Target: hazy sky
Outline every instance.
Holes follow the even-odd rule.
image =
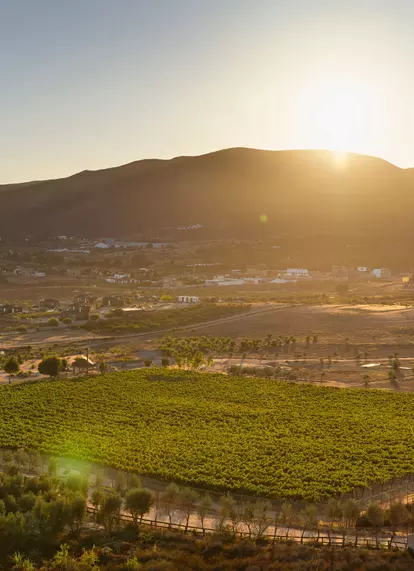
[[[198,154],[232,146],[245,146],[274,149],[309,148],[330,148],[378,155],[401,166],[414,166],[414,0],[0,0],[0,183],[66,175],[85,169],[96,169],[150,157],[169,157],[185,154]]]

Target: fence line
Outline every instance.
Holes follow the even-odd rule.
[[[381,497],[381,505],[384,496],[392,501],[392,494],[397,491],[401,500],[401,495],[408,500],[413,495],[414,489],[414,481],[410,475],[404,478],[402,484],[400,478],[398,486],[396,480],[392,480],[386,484],[390,486],[388,490],[382,489],[380,493],[374,494],[374,486],[371,490],[371,494],[358,500],[362,509],[372,502],[378,497]],[[127,477],[128,473],[109,467],[102,466],[83,461],[79,461],[61,458],[60,471],[70,468],[75,469],[87,468],[89,472],[88,477],[91,475],[97,476],[102,471],[107,474],[106,478],[110,481],[111,485],[107,488],[113,488],[116,483],[117,476],[121,475]],[[327,533],[326,529],[330,526],[323,525],[323,515],[325,504],[318,504],[318,521],[321,532],[317,538],[317,528],[309,529],[308,532],[315,531],[314,535],[310,537],[305,534],[304,538],[293,536],[288,537],[288,540],[304,542],[316,542],[322,544],[334,541],[341,545],[343,541],[342,535],[336,539],[333,533],[339,535],[338,528],[335,531],[335,525],[331,527],[331,531]],[[248,502],[261,500],[270,501],[272,506],[268,517],[264,523],[271,528],[277,523],[277,514],[280,510],[274,507],[279,506],[284,500],[272,500],[268,498],[232,494],[232,497],[240,500],[236,507],[240,516],[237,522],[242,523],[241,510],[243,507],[244,502]],[[143,522],[151,526],[158,525],[158,527],[164,527],[176,529],[190,529],[199,532],[203,531],[202,527],[190,525],[186,526],[184,524],[164,522],[156,519],[152,519],[146,518]],[[147,480],[148,486],[156,495],[162,493],[169,482],[157,480],[152,478],[142,477],[143,483]],[[41,472],[47,471],[47,461],[50,455],[40,455],[42,465],[32,466],[34,473],[38,473],[39,467]],[[300,513],[303,508],[308,504],[304,501],[300,502],[289,501],[295,512]],[[207,519],[212,519],[218,522],[221,518],[219,510],[213,508],[206,516]],[[221,497],[227,494],[203,489],[205,490],[197,490],[211,495],[218,504]],[[357,540],[358,546],[362,540],[362,545],[367,545],[371,540],[370,546],[376,546],[376,541],[371,537],[365,540],[369,542],[366,543],[362,535]],[[304,528],[296,525],[297,518],[294,519],[295,525],[290,528],[302,533]],[[255,534],[245,531],[236,531],[238,535],[244,537]],[[195,505],[191,512],[191,517],[198,516],[197,511],[197,506]],[[182,511],[180,505],[173,505],[172,512]],[[399,541],[394,537],[393,544],[398,543],[402,545],[406,548],[406,543]],[[127,514],[123,514],[122,518],[126,521],[133,521]],[[4,463],[4,459],[0,455],[0,466]],[[217,528],[205,531],[217,533]],[[267,537],[273,539],[273,535],[269,536],[261,534],[261,537]],[[377,484],[375,487],[384,487],[384,484]],[[389,541],[384,539],[384,542],[388,547]],[[275,511],[273,518],[271,515],[271,510]],[[279,527],[286,528],[282,523]],[[395,487],[391,487],[394,482]],[[68,466],[64,465],[68,462]],[[345,493],[343,498],[346,498]]]
[[[306,536],[306,532],[315,533],[313,530],[309,530],[305,528],[292,527],[288,532],[282,535],[272,534],[257,534],[244,531],[235,530],[230,533],[241,538],[261,539],[278,542],[293,542],[303,544],[312,544],[343,547],[361,547],[389,549],[393,547],[404,550],[407,550],[407,540],[394,538],[391,545],[390,539],[379,538],[378,541],[374,537],[361,534],[340,536],[334,535],[329,536],[322,533],[316,535]],[[142,518],[139,525],[144,525],[152,528],[172,531],[195,532],[204,536],[206,534],[219,534],[220,530],[212,528],[189,525],[173,522],[168,522],[156,519]],[[133,522],[132,515],[125,513],[120,513],[117,517],[119,523],[129,523]],[[95,507],[88,505],[87,510],[88,513],[95,515],[99,512]],[[297,535],[289,535],[289,531],[301,532]]]

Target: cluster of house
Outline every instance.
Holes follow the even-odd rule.
[[[323,279],[371,279],[388,280],[392,278],[391,270],[387,268],[375,268],[370,270],[364,266],[360,266],[355,269],[342,266],[333,266],[331,272],[311,271],[305,268],[287,268],[286,270],[274,271],[268,271],[264,270],[260,271],[260,275],[245,275],[239,270],[233,270],[230,274],[222,275],[218,275],[204,281],[204,286],[229,286],[258,285],[263,283],[274,284],[281,284],[294,283],[300,280]],[[245,273],[250,273],[249,270]]]
[[[106,283],[121,284],[134,284],[138,283],[138,279],[131,278],[131,274],[129,273],[115,273],[113,276],[105,278]]]

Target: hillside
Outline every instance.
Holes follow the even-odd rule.
[[[0,186],[2,205],[0,212],[1,236],[6,237],[38,236],[62,234],[81,235],[93,237],[107,236],[126,237],[140,234],[182,236],[176,227],[194,224],[203,225],[195,236],[204,237],[230,236],[240,238],[257,238],[260,234],[259,216],[265,212],[268,216],[267,233],[274,235],[310,236],[316,234],[339,236],[373,235],[410,237],[414,232],[410,214],[414,205],[414,171],[400,169],[380,159],[349,154],[345,167],[338,166],[331,153],[324,151],[265,151],[235,148],[195,157],[181,157],[170,160],[145,160],[99,171],[85,171],[64,179]]]

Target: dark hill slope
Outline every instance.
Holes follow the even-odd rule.
[[[94,236],[128,236],[142,232],[155,234],[164,227],[174,227],[198,223],[203,225],[203,237],[225,235],[243,238],[258,236],[259,215],[266,213],[269,218],[268,228],[271,233],[285,233],[303,236],[319,233],[352,235],[371,234],[411,236],[414,232],[410,217],[414,204],[414,171],[400,169],[391,164],[376,158],[350,154],[344,166],[337,164],[331,153],[323,151],[265,151],[237,148],[194,157],[181,157],[170,160],[146,160],[99,171],[85,171],[64,179],[0,186],[1,205],[0,214],[1,235],[8,236],[63,234]]]

